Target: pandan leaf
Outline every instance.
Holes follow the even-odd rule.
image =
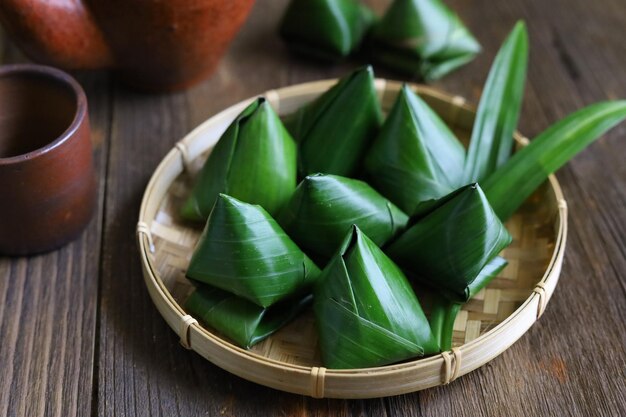
[[[392,109],[367,155],[365,165],[369,182],[407,213],[411,214],[418,204],[427,200],[440,198],[456,189],[462,181],[465,156],[464,147],[434,111],[406,85],[404,85]]]
[[[523,96],[528,57],[528,36],[524,22],[518,22],[500,49],[493,63],[481,97],[473,127],[465,168],[465,183],[480,182],[508,160],[512,152],[513,140],[513,134],[517,125]]]
[[[443,198],[440,205],[431,205],[430,211],[411,217],[407,230],[386,248],[386,253],[399,264],[405,267],[420,280],[449,294],[453,301],[465,301],[469,298],[472,284],[486,265],[503,249],[511,243],[511,237],[492,209],[478,184],[470,184]]]
[[[334,86],[311,103],[285,118],[285,125],[299,143],[299,171],[302,176],[320,172],[345,176],[349,176],[355,173],[371,141],[377,132],[382,120],[382,114],[374,86],[374,80],[372,68],[368,66],[358,70],[343,78]]]
[[[365,34],[375,19],[374,15],[370,9],[354,0],[292,0],[289,5],[282,21],[280,31],[281,35],[295,51],[317,58],[325,60],[335,61],[348,56],[359,46]]]
[[[373,28],[370,35],[370,49],[372,56],[376,61],[402,72],[421,75],[424,80],[435,80],[471,61],[480,50],[479,44],[457,16],[441,0],[395,0],[381,20]]]
[[[328,259],[335,253],[354,223],[379,246],[385,243],[404,227],[409,218],[403,212],[363,181],[333,175],[315,174],[305,178],[298,186],[292,197],[283,210],[278,220],[290,237],[302,248],[310,254],[314,253]]]
[[[431,294],[431,308],[429,317],[429,321],[433,334],[443,352],[451,349],[452,345],[453,328],[456,317],[462,308],[462,303],[457,301],[451,301],[450,296],[445,296],[440,292]],[[508,262],[503,258],[496,256],[493,260],[488,263],[481,271],[478,276],[468,287],[467,301],[473,297],[502,271]]]
[[[259,204],[271,213],[275,213],[288,199],[296,187],[296,169],[297,165],[296,144],[268,102],[262,97],[252,103],[235,119],[222,136],[210,155],[198,177],[192,191],[191,195],[182,208],[181,215],[187,219],[197,221],[206,220],[219,193],[224,193],[253,204]]]
[[[220,332],[241,347],[247,349],[271,335],[285,325],[312,303],[312,294],[307,294],[283,300],[267,308],[261,307],[245,299],[211,286],[198,284],[198,286],[185,302],[185,308],[195,317],[210,327]]]
[[[621,101],[603,102],[591,105],[568,116],[554,125],[534,139],[530,144],[514,154],[509,161],[492,174],[482,183],[485,193],[497,215],[504,221],[508,219],[534,191],[546,180],[549,175],[557,170],[592,142],[626,118],[626,100]]]
[[[211,213],[203,233],[194,251],[187,273],[189,278],[211,285],[244,298],[262,307],[268,307],[279,300],[298,292],[305,291],[319,275],[319,269],[297,246],[285,233],[275,221],[262,207],[245,203],[224,194],[220,194]]]
[[[418,356],[435,353],[439,351],[421,307],[410,285],[402,271],[364,234],[355,225],[348,233],[339,251],[323,271],[314,292],[314,308],[319,334],[319,343],[324,364],[330,368],[357,368],[379,366]]]

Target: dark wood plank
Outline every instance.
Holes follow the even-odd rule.
[[[80,238],[60,250],[39,256],[15,258],[0,257],[0,341],[0,416],[91,416],[94,347],[96,320],[101,228],[104,181],[100,181],[98,209],[92,221]],[[108,77],[104,74],[78,74],[77,78],[86,90],[89,102],[97,172],[103,177],[107,152],[109,112],[108,93]],[[2,37],[2,63],[26,62],[26,59]]]

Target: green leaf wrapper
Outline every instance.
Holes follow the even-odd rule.
[[[392,109],[367,155],[365,165],[369,182],[407,213],[411,214],[418,204],[427,200],[439,198],[446,195],[462,185],[465,156],[465,149],[446,125],[430,107],[405,84],[402,89]]]
[[[320,59],[334,61],[346,57],[358,48],[365,34],[374,21],[374,14],[365,6],[354,0],[291,0],[281,23],[280,34],[295,51]]]
[[[372,69],[368,66],[358,70],[343,78],[334,86],[314,101],[285,118],[285,125],[299,144],[299,171],[302,176],[320,172],[345,176],[350,176],[356,172],[371,141],[377,132],[382,120],[382,113],[375,89]]]
[[[403,273],[376,245],[355,226],[348,234],[339,251],[323,271],[314,292],[314,308],[319,334],[319,340],[323,361],[326,367],[347,369],[380,366],[410,358],[440,352],[431,332],[428,322],[410,285]]]
[[[472,60],[480,50],[479,44],[457,16],[439,0],[395,0],[381,20],[372,28],[369,45],[372,57],[377,61],[401,72],[420,75],[426,80],[436,80]]]
[[[196,247],[187,272],[188,277],[230,292],[246,299],[262,307],[268,307],[277,301],[293,294],[307,291],[319,274],[319,269],[298,247],[285,233],[275,221],[262,207],[245,203],[224,194],[220,194],[211,213],[203,233]]]
[[[181,215],[187,219],[197,221],[206,220],[219,193],[224,193],[253,204],[259,204],[273,214],[288,200],[296,186],[296,171],[297,165],[296,144],[268,102],[260,97],[252,103],[235,119],[222,136],[210,155],[197,179],[190,196],[182,208]]]
[[[332,175],[316,174],[307,177],[300,183],[292,197],[283,210],[278,220],[285,230],[299,246],[312,255],[316,254],[328,259],[335,253],[354,223],[379,246],[384,244],[405,226],[408,219],[407,215],[363,181]]]
[[[397,262],[408,269],[419,280],[429,285],[440,289],[454,301],[464,302],[469,299],[473,284],[485,266],[497,256],[500,251],[510,244],[512,238],[494,212],[478,184],[470,184],[429,205],[427,210],[423,207],[410,219],[408,229],[386,248],[386,253]]]
[[[513,141],[513,135],[518,121],[523,96],[528,57],[528,36],[523,22],[518,22],[513,30],[501,47],[493,63],[481,97],[473,127],[472,134],[465,167],[465,175],[466,183],[483,181],[486,177],[507,161],[512,153]]]
[[[249,301],[217,288],[202,284],[198,284],[198,286],[185,302],[185,307],[192,315],[229,338],[241,347],[247,349],[265,339],[285,325],[312,303],[312,294],[306,294],[298,297],[285,299],[267,308],[260,307]]]
[[[440,292],[436,294],[431,294],[431,307],[429,321],[433,334],[443,352],[451,349],[452,345],[453,328],[455,320],[462,307],[462,303],[455,301],[451,301],[449,296],[443,296]],[[468,300],[472,298],[502,271],[507,264],[506,259],[497,256],[486,265],[481,271],[478,276],[469,286]]]
[[[492,174],[482,183],[486,194],[496,213],[503,221],[509,218],[534,191],[546,180],[549,175],[557,170],[596,139],[626,118],[626,100],[621,101],[605,102],[593,104],[570,115],[555,124],[535,138],[530,144],[514,154],[505,164]]]

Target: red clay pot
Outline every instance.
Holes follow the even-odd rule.
[[[208,77],[214,70],[228,45],[246,18],[255,0],[6,0],[1,0],[0,5],[0,22],[26,54],[36,61],[68,69],[115,68],[131,84],[144,89],[164,91],[185,88]]]
[[[60,246],[77,236],[91,219],[96,200],[96,183],[92,159],[92,150],[86,97],[80,85],[66,73],[53,68],[35,65],[10,65],[0,67],[0,253],[14,255],[29,254],[51,250]]]

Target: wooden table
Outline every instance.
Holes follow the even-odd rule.
[[[77,241],[53,253],[29,258],[0,258],[0,416],[118,416],[407,415],[413,416],[488,415],[519,416],[626,416],[626,123],[619,126],[566,166],[558,175],[570,207],[570,232],[561,281],[544,317],[519,341],[496,360],[447,386],[398,397],[360,401],[318,400],[275,391],[232,376],[179,345],[178,340],[155,309],[143,284],[135,241],[135,228],[141,196],[153,169],[175,142],[206,118],[242,99],[274,87],[343,75],[356,62],[330,68],[293,58],[275,34],[286,0],[261,0],[213,77],[193,90],[169,95],[152,95],[131,91],[106,72],[76,74],[88,94],[97,166],[100,178],[98,210],[89,227]],[[529,25],[531,46],[530,66],[520,130],[531,138],[567,113],[596,101],[626,97],[626,5],[623,0],[520,0],[516,1],[448,0],[484,46],[484,52],[474,62],[435,85],[476,102],[495,52],[516,20],[523,17]],[[0,59],[4,63],[24,60],[6,40],[1,40]],[[371,2],[380,11],[389,1]],[[379,71],[379,76],[398,77]]]

